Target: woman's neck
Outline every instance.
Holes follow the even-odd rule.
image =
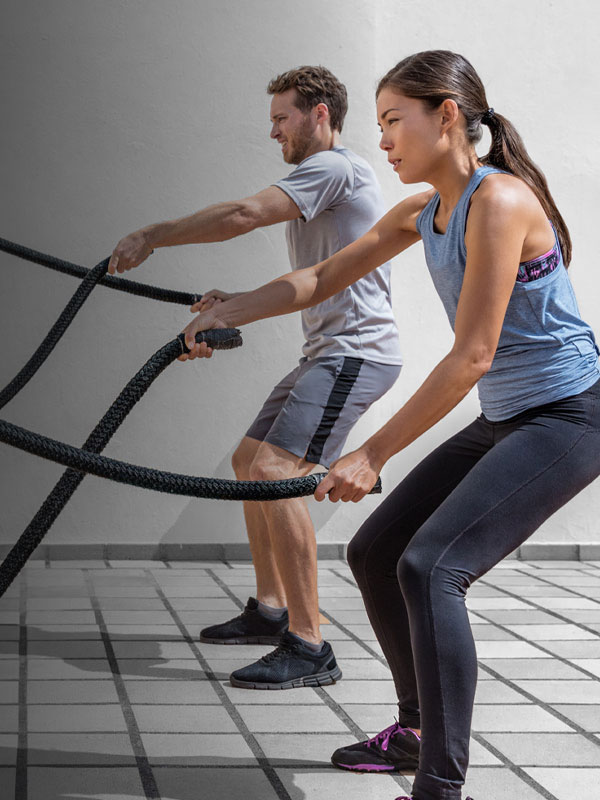
[[[428,181],[438,193],[440,197],[439,213],[443,217],[450,214],[457,204],[473,174],[481,165],[475,151],[467,154],[461,154],[446,160],[438,168]]]

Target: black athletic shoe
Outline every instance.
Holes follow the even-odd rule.
[[[275,620],[268,618],[258,610],[258,603],[255,598],[250,597],[242,614],[226,622],[205,628],[200,633],[200,642],[220,644],[277,644],[281,638],[282,634],[288,629],[289,620],[287,610],[281,619]]]
[[[320,652],[316,653],[305,645],[299,637],[287,630],[282,636],[278,647],[272,652],[264,656],[256,662],[233,672],[230,677],[231,686],[252,689],[286,689],[330,685],[343,676],[337,664],[330,643],[324,642]]]
[[[418,766],[420,742],[419,736],[410,729],[401,727],[397,722],[372,738],[362,742],[337,749],[331,757],[332,764],[338,768],[359,772],[394,772],[415,770]]]

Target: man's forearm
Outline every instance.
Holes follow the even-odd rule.
[[[253,230],[255,224],[251,213],[246,205],[239,201],[229,201],[210,206],[191,215],[174,220],[157,223],[142,229],[149,245],[152,249],[186,244],[224,241]]]

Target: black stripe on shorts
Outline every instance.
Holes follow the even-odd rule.
[[[347,398],[355,383],[364,360],[353,357],[344,357],[342,368],[334,383],[320,422],[306,452],[305,459],[318,464],[328,437],[345,404]]]

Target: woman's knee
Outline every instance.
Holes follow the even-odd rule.
[[[431,572],[432,567],[422,551],[418,548],[409,546],[402,555],[398,561],[396,567],[397,578],[403,593],[407,593],[421,592]]]

